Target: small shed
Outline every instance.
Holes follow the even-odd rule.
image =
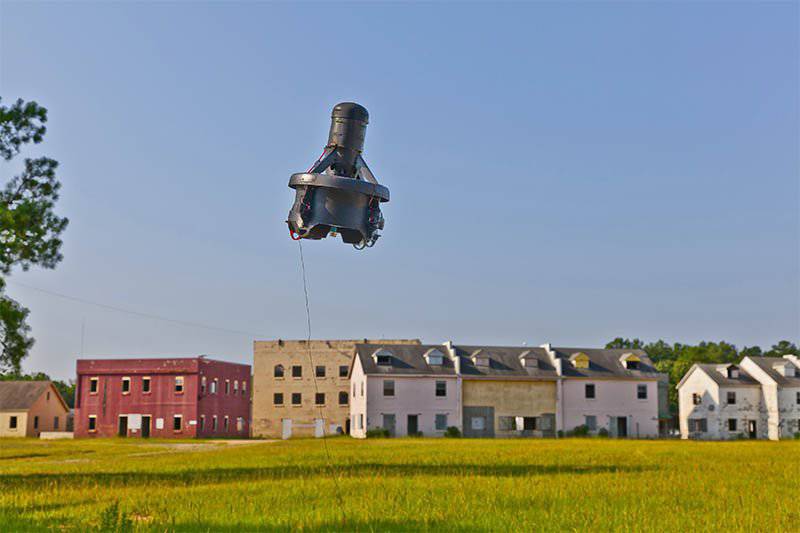
[[[0,437],[38,437],[43,432],[62,431],[66,430],[69,409],[64,400],[51,381],[0,381]]]

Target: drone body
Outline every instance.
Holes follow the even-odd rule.
[[[346,102],[338,104],[333,108],[328,142],[323,153],[318,160],[307,172],[292,174],[288,185],[296,191],[295,201],[289,213],[287,221],[292,239],[319,239],[340,234],[343,241],[359,249],[373,246],[379,237],[379,232],[384,226],[384,220],[380,208],[380,203],[389,201],[389,190],[378,183],[362,156],[365,134],[369,116],[365,108],[355,103]]]

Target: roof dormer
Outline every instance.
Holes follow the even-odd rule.
[[[470,358],[474,365],[478,367],[490,367],[490,362],[488,354],[479,349],[472,353]]]
[[[641,358],[637,355],[633,353],[624,353],[620,358],[620,362],[626,369],[631,370],[639,370],[641,365]]]
[[[444,355],[441,351],[436,348],[432,348],[425,352],[424,357],[428,365],[433,366],[439,366],[443,365]]]
[[[589,367],[590,360],[588,355],[582,352],[576,352],[569,358],[574,368],[579,369],[588,369]]]
[[[739,379],[740,375],[739,367],[733,364],[728,364],[726,365],[718,365],[717,369],[722,375],[729,379]]]
[[[531,350],[527,350],[522,352],[519,357],[521,365],[525,368],[532,368],[534,369],[539,367],[539,362]]]
[[[378,366],[392,366],[393,354],[391,351],[384,348],[380,348],[372,354],[373,359]]]
[[[781,361],[773,365],[773,369],[775,369],[781,376],[788,377],[794,377],[797,375],[796,368],[793,364],[788,361]]]

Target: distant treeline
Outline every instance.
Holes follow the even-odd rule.
[[[673,413],[677,413],[677,390],[674,388],[694,363],[738,363],[743,357],[750,356],[782,357],[789,354],[800,355],[800,348],[791,342],[784,339],[765,351],[760,346],[744,347],[740,350],[734,345],[724,341],[716,342],[701,342],[695,345],[676,343],[670,344],[662,340],[647,343],[637,338],[631,339],[618,337],[606,344],[606,348],[618,348],[641,349],[647,352],[656,367],[659,371],[669,375],[670,386],[669,391],[670,408]]]

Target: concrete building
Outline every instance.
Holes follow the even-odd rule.
[[[369,429],[384,428],[393,436],[406,436],[420,434],[431,437],[443,436],[447,427],[454,426],[461,429],[461,408],[459,379],[453,358],[449,356],[442,345],[358,344],[350,375],[351,391],[351,435],[363,439]]]
[[[761,384],[763,406],[766,413],[767,433],[768,439],[777,440],[784,438],[792,438],[796,434],[800,433],[800,360],[796,356],[790,355],[782,357],[745,357],[740,364],[742,369],[746,371]]]
[[[571,431],[580,426],[586,426],[590,433],[596,433],[605,427],[611,437],[655,438],[659,436],[659,420],[662,412],[659,408],[659,382],[667,377],[656,371],[646,353],[642,350],[616,349],[560,348],[546,344],[541,347],[548,353],[550,363],[558,373],[556,426],[558,430]]]
[[[742,438],[767,438],[766,412],[763,406],[761,384],[737,364],[694,364],[677,385],[679,400],[679,427],[682,439],[719,440]]]
[[[65,431],[69,409],[58,391],[50,381],[0,381],[0,437],[37,437],[43,432]]]
[[[554,437],[556,432],[557,388],[559,377],[545,349],[540,348],[455,345],[449,342],[444,345],[454,362],[455,370],[461,381],[463,433],[464,437]]]
[[[304,340],[254,341],[253,437],[284,438],[324,435],[349,432],[350,396],[349,371],[357,342],[384,342],[394,344],[419,344],[420,340],[395,340],[375,341],[363,340],[313,340],[309,343]]]
[[[117,359],[97,359],[77,360],[77,386],[75,398],[75,437],[141,437],[178,438],[211,437],[242,438],[250,435],[250,399],[251,383],[250,366],[214,360],[202,356],[190,358]]]

